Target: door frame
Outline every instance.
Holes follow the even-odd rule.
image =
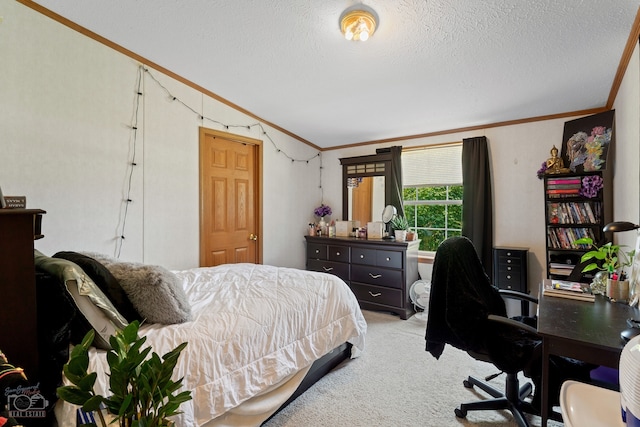
[[[263,261],[263,188],[263,141],[258,139],[212,129],[200,126],[199,131],[199,170],[198,174],[199,178],[199,263],[201,267],[203,263],[203,237],[202,233],[204,220],[203,209],[204,203],[202,167],[202,152],[204,139],[205,135],[210,135],[233,142],[253,146],[256,156],[254,164],[254,191],[256,202],[255,223],[257,238],[257,263],[262,265]]]

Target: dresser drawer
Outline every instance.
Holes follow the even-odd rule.
[[[515,290],[523,292],[527,292],[524,288],[523,284],[519,275],[507,274],[506,274],[495,277],[495,284],[498,288],[502,289]]]
[[[332,261],[343,262],[348,263],[350,259],[350,248],[345,246],[339,246],[329,245],[328,248],[328,260]]]
[[[398,270],[393,270],[376,267],[357,265],[352,265],[351,278],[352,281],[396,288],[402,288],[404,284],[403,281],[402,271]]]
[[[496,248],[495,251],[498,256],[498,257],[513,258],[522,259],[527,254],[528,250],[524,249],[506,248]]]
[[[352,251],[352,255],[351,262],[355,264],[368,265],[389,268],[395,268],[399,269],[403,268],[403,262],[404,252],[369,249],[356,247]]]
[[[368,265],[375,266],[376,264],[376,255],[377,251],[374,249],[369,249],[358,247],[354,247],[352,250],[352,255],[351,262],[354,264]]]
[[[359,301],[364,301],[372,303],[395,307],[403,307],[402,290],[398,289],[383,287],[352,282],[350,286],[354,294]]]
[[[515,276],[518,277],[521,275],[522,269],[523,268],[518,265],[499,265],[496,274],[497,277]]]
[[[307,259],[307,270],[328,273],[333,274],[339,277],[343,280],[347,282],[350,280],[349,273],[349,264],[321,260]]]
[[[498,259],[498,264],[502,266],[502,265],[506,266],[509,265],[518,266],[522,265],[523,262],[521,258],[519,257],[499,256]]]
[[[307,258],[311,259],[328,260],[328,246],[324,244],[320,244],[308,242],[307,247]]]
[[[380,267],[393,268],[399,269],[403,268],[403,253],[396,251],[388,251],[378,250],[376,255],[377,263],[376,265]]]

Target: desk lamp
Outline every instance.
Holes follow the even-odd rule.
[[[606,224],[603,228],[603,232],[619,232],[628,231],[640,228],[640,225],[637,225],[630,222],[624,221],[617,221]]]
[[[628,231],[640,228],[640,225],[625,221],[617,221],[606,224],[603,228],[603,232],[621,232]],[[640,322],[633,319],[628,319],[629,328],[625,329],[621,332],[621,337],[627,341],[640,334]],[[637,284],[637,277],[640,273],[635,262],[638,256],[638,251],[640,247],[640,233],[636,242],[636,253],[632,267],[631,277],[632,283]],[[634,300],[638,297],[634,296]],[[634,305],[633,301],[631,305]]]

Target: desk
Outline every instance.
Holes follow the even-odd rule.
[[[549,355],[555,355],[573,358],[589,363],[611,367],[618,368],[620,355],[625,342],[620,336],[620,332],[627,327],[626,320],[631,317],[638,318],[638,310],[625,304],[609,302],[604,296],[598,295],[594,303],[540,295],[538,307],[538,331],[543,340],[543,362],[541,388],[542,388],[541,405],[542,427],[546,427],[549,414],[548,406],[549,398],[548,391]]]

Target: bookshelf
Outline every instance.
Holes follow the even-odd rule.
[[[591,237],[594,242],[601,243],[611,240],[611,236],[606,236],[602,230],[605,224],[612,221],[612,194],[610,173],[606,170],[599,171],[553,174],[544,175],[544,186],[547,278],[552,279],[567,280],[580,260],[581,256],[591,248],[581,245],[577,245],[572,242],[583,237]],[[571,276],[572,280],[588,282],[593,277],[589,274],[580,274]],[[601,182],[602,188],[594,189],[594,183]]]

